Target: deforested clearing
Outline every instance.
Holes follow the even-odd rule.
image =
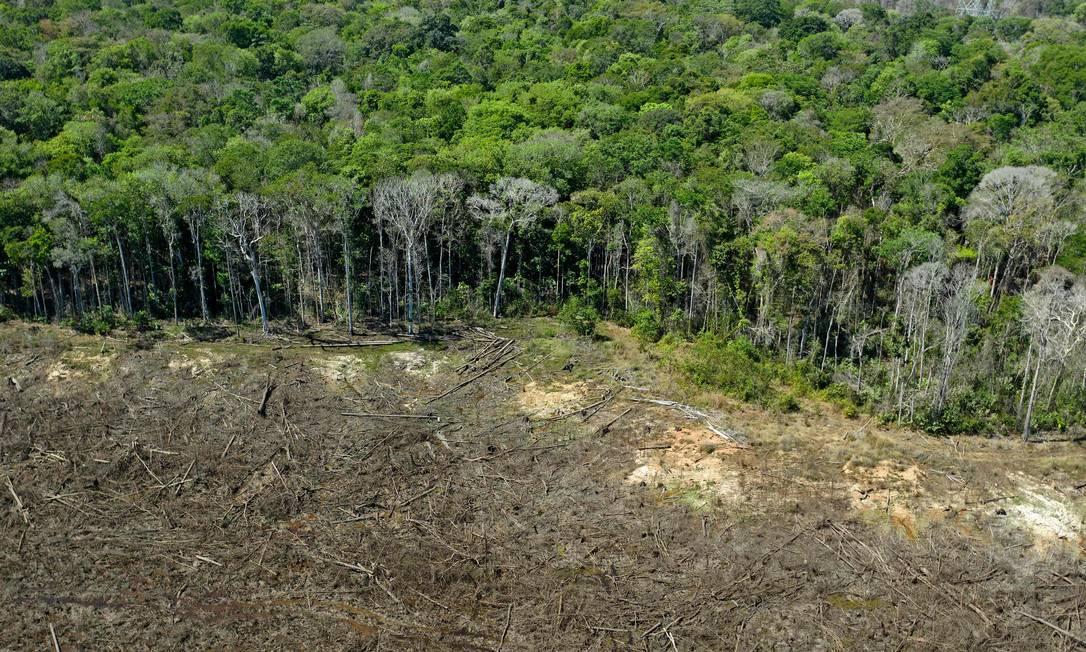
[[[1037,621],[1077,610],[1086,594],[1086,494],[1081,473],[1082,444],[1071,441],[1026,444],[1014,438],[936,437],[844,414],[813,397],[792,410],[756,408],[684,383],[624,329],[608,324],[595,340],[558,332],[550,319],[508,320],[493,333],[450,327],[434,338],[373,347],[321,349],[285,335],[273,340],[96,337],[15,322],[0,327],[0,354],[5,375],[0,404],[0,564],[5,608],[0,648],[38,647],[51,626],[66,649],[127,648],[589,649],[912,648],[1065,648],[1075,640]],[[510,340],[520,356],[485,373],[488,337]],[[709,414],[715,427],[744,436],[739,445],[679,411],[644,399],[674,401]]]

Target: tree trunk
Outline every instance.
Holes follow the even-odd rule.
[[[1036,395],[1037,388],[1042,359],[1040,355],[1038,355],[1033,377],[1023,428],[1023,441],[1028,443],[1031,432],[1031,424]]]
[[[174,249],[174,244],[172,238],[168,238],[168,252],[170,260],[169,268],[170,290],[173,313],[173,321],[176,325],[179,321],[179,316],[177,304],[177,293],[175,272]]]
[[[270,329],[268,319],[266,303],[263,294],[258,267],[253,253],[247,253],[246,257],[249,263],[251,274],[253,280],[261,317],[262,331],[264,335],[269,335]]]
[[[122,279],[126,308],[130,315],[133,311],[130,288],[130,283],[127,266],[126,259],[124,252],[122,241],[118,233],[115,233],[115,237],[118,248],[119,258],[122,274]]]
[[[202,259],[202,243],[199,227],[192,227],[196,258],[196,265],[195,272],[198,282],[202,319],[205,323],[209,321],[209,316]]]
[[[96,271],[96,267],[94,261],[94,257],[92,254],[89,259],[92,280],[92,284],[95,290],[96,306],[99,310],[102,308],[102,303],[101,294]]]
[[[343,239],[344,273],[345,275],[345,308],[348,332],[349,336],[353,336],[353,301],[351,279],[350,254],[348,233],[344,228]]]
[[[406,259],[405,263],[406,275],[406,299],[408,334],[415,334],[414,323],[414,290],[413,257],[412,247],[410,243],[406,249],[405,255]]]
[[[144,292],[144,306],[150,313],[151,309],[149,301],[149,295],[151,287],[157,289],[157,283],[154,268],[154,262],[148,234],[148,229],[144,227],[145,261],[145,271],[143,287]]]
[[[513,229],[511,225],[507,232],[502,252],[501,262],[499,269],[499,276],[495,296],[492,317],[497,318],[499,313],[504,279],[507,256]]]

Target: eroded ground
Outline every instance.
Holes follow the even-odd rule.
[[[1078,442],[1023,445],[1013,439],[935,438],[843,416],[828,406],[811,403],[792,415],[767,412],[678,385],[667,369],[616,327],[597,343],[565,335],[549,321],[514,322],[495,336],[467,328],[434,341],[359,348],[302,346],[304,339],[194,341],[190,338],[93,338],[50,327],[10,324],[0,329],[0,574],[0,649],[51,647],[53,630],[62,649],[141,648],[486,649],[1072,649],[1086,634],[1080,610],[1086,602],[1086,452]],[[704,418],[650,400],[695,405]]]

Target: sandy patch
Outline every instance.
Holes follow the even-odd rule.
[[[852,509],[862,513],[873,514],[881,511],[886,514],[891,524],[910,539],[916,538],[918,530],[917,515],[920,511],[919,498],[925,493],[921,484],[924,474],[923,470],[915,465],[902,468],[888,460],[882,460],[873,467],[860,467],[847,463],[841,471],[849,481],[849,498]]]
[[[168,364],[168,368],[175,371],[186,371],[194,378],[211,370],[216,365],[224,361],[222,357],[214,354],[208,354],[193,356],[182,354],[180,357],[171,359]]]
[[[1031,534],[1036,545],[1043,548],[1061,541],[1082,547],[1086,542],[1086,522],[1059,493],[1034,481],[1021,473],[1014,473],[1011,478],[1017,486],[1015,500],[1006,507],[1006,515],[1015,526]]]
[[[359,357],[348,355],[335,355],[322,360],[316,370],[325,380],[331,383],[340,382],[352,382],[370,373],[363,359]]]
[[[61,359],[51,365],[47,373],[47,380],[51,382],[57,382],[75,379],[86,379],[90,374],[99,375],[107,371],[112,361],[115,356],[103,354],[92,354],[80,351],[70,351],[62,355]]]
[[[591,403],[588,399],[590,391],[586,383],[578,382],[563,384],[559,383],[542,386],[533,380],[527,384],[517,398],[518,402],[523,410],[533,417],[540,418],[552,417],[568,413]]]
[[[418,351],[400,351],[387,354],[387,357],[398,370],[407,374],[418,377],[427,378],[436,374],[440,367],[440,361]]]
[[[696,488],[711,496],[726,498],[736,498],[740,496],[739,473],[729,459],[738,449],[725,443],[715,434],[701,426],[693,425],[671,428],[643,446],[647,447],[636,452],[635,459],[636,468],[625,478],[626,484],[651,487],[662,485],[673,488]]]

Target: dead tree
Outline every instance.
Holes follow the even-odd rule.
[[[253,281],[261,318],[262,332],[267,336],[270,332],[267,307],[260,279],[260,258],[258,243],[266,236],[265,221],[265,208],[264,199],[250,193],[240,192],[235,195],[233,206],[220,211],[224,218],[225,229],[236,242],[240,254],[247,264]]]
[[[942,356],[937,394],[933,410],[936,415],[942,414],[947,400],[952,373],[960,357],[965,338],[976,311],[976,276],[975,267],[968,265],[958,265],[952,271],[946,286],[941,305],[943,329]]]
[[[379,182],[373,190],[372,197],[374,211],[379,219],[388,223],[401,240],[405,256],[407,323],[409,333],[417,332],[415,308],[416,304],[417,264],[419,252],[432,220],[438,195],[438,185],[431,174],[417,174],[409,178],[396,177]]]
[[[1023,296],[1023,324],[1030,338],[1030,346],[1023,381],[1030,386],[1023,421],[1023,439],[1028,442],[1031,432],[1037,391],[1042,371],[1051,375],[1054,387],[1073,355],[1086,341],[1086,281],[1075,277],[1065,269],[1053,266],[1043,271],[1039,280]]]

